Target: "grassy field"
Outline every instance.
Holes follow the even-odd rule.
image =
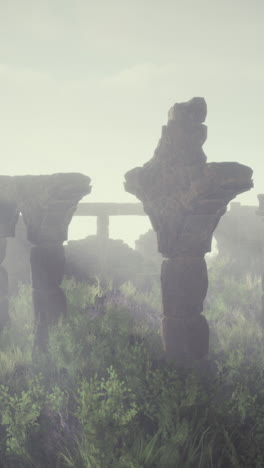
[[[119,295],[110,295],[99,309],[95,305],[96,287],[68,280],[63,283],[68,303],[68,316],[50,330],[49,352],[42,354],[33,352],[34,327],[30,288],[22,285],[17,296],[12,298],[10,308],[11,322],[3,331],[0,340],[0,468],[7,468],[183,468],[264,468],[264,356],[263,319],[261,311],[261,281],[259,277],[247,276],[236,278],[229,273],[228,261],[211,259],[208,266],[210,285],[204,309],[210,328],[210,357],[213,363],[212,371],[200,372],[198,367],[192,370],[177,368],[164,360],[160,334],[161,301],[159,283],[154,281],[147,295],[140,292],[130,283],[123,285]]]

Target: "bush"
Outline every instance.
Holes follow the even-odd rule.
[[[12,299],[10,323],[2,333],[0,347],[0,366],[1,462],[3,468],[27,467],[130,468],[168,468],[178,466],[189,468],[227,468],[231,467],[260,468],[264,465],[263,445],[264,441],[264,357],[261,306],[261,286],[259,278],[245,277],[238,282],[228,272],[228,262],[215,259],[209,264],[209,277],[210,285],[204,311],[210,326],[210,353],[217,366],[217,373],[200,374],[199,368],[181,369],[164,360],[160,334],[161,301],[159,285],[154,283],[148,294],[143,294],[131,283],[124,284],[117,295],[108,290],[105,301],[96,306],[97,286],[65,280],[63,284],[68,302],[68,315],[51,328],[48,353],[35,355],[32,351],[33,339],[33,319],[30,287],[22,287],[17,297]]]

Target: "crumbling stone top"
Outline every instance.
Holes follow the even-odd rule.
[[[251,168],[234,162],[214,163],[207,163],[202,147],[207,137],[207,128],[203,123],[206,117],[206,101],[202,98],[196,97],[185,103],[176,104],[169,110],[169,119],[167,125],[162,127],[162,134],[153,157],[141,167],[136,167],[125,174],[125,190],[136,195],[138,199],[142,201],[145,212],[149,215],[153,228],[157,233],[159,250],[164,256],[169,257],[177,256],[189,252],[196,255],[202,255],[211,249],[211,240],[213,232],[220,218],[226,210],[227,204],[238,194],[248,190],[253,187]]]
[[[67,240],[67,232],[70,221],[80,199],[91,192],[90,178],[80,173],[56,173],[58,174],[47,175],[5,176],[0,176],[0,224],[4,222],[3,215],[8,212],[10,220],[9,226],[5,227],[5,236],[14,236],[15,232],[15,225],[20,211],[27,227],[28,239],[32,244],[55,243],[59,244]]]
[[[207,105],[205,99],[201,97],[193,97],[190,101],[181,103],[175,103],[171,108],[168,113],[168,121],[173,120],[179,124],[181,123],[185,125],[192,124],[200,124],[204,122],[206,118],[207,114]]]

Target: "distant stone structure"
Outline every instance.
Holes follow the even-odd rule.
[[[257,206],[242,205],[238,202],[232,202],[229,209],[221,219],[214,233],[217,244],[219,255],[225,257],[229,258],[229,272],[238,277],[248,273],[260,275],[262,270],[262,225],[261,218],[257,215]]]
[[[109,239],[109,229],[110,217],[115,216],[146,216],[141,203],[125,203],[97,202],[95,203],[80,203],[78,206],[74,216],[82,216],[80,217],[95,216],[97,219],[97,232],[96,234],[98,238],[105,239]]]
[[[65,264],[66,274],[74,276],[77,280],[88,281],[93,275],[101,278],[102,268],[105,273],[105,277],[122,270],[124,261],[128,263],[123,277],[135,281],[134,267],[136,266],[136,258],[132,259],[132,250],[121,241],[114,241],[108,237],[110,220],[112,216],[146,216],[141,203],[106,203],[79,203],[73,216],[97,217],[97,234],[83,239],[71,241],[64,247],[66,257]],[[219,255],[229,257],[229,271],[239,277],[248,273],[260,275],[262,270],[262,223],[260,217],[256,216],[257,206],[242,205],[238,202],[230,202],[230,208],[220,220],[214,232]],[[27,238],[27,231],[21,214],[16,225],[15,237],[8,239],[5,257],[1,265],[8,271],[9,289],[9,296],[18,292],[18,283],[30,284],[31,280],[30,253],[31,245]],[[135,240],[135,251],[142,255],[145,260],[144,271],[149,270],[149,276],[155,277],[159,274],[162,256],[157,249],[157,238],[155,230],[151,229]],[[106,214],[108,220],[106,229],[100,229]],[[125,258],[129,250],[131,251],[131,261]],[[117,254],[116,266],[112,265]],[[138,271],[143,270],[140,266]]]
[[[102,260],[102,244],[98,236],[94,235],[83,239],[69,241],[65,248],[65,256],[66,260],[65,267],[65,275],[69,277],[73,277],[78,281],[94,284],[99,280],[102,290],[110,287],[113,291],[118,290],[122,283],[128,281],[139,282],[144,272],[144,260],[141,255],[122,241],[117,239],[105,239],[104,244],[105,247],[104,252],[105,256]],[[105,283],[105,287],[102,281],[102,277]]]
[[[78,280],[85,281],[93,279],[93,275],[100,278],[100,284],[108,283],[109,275],[113,273],[113,282],[118,281],[118,275],[121,282],[124,280],[132,280],[142,285],[147,279],[142,279],[146,272],[146,264],[142,272],[142,261],[138,252],[133,249],[128,247],[122,240],[114,240],[109,238],[109,227],[111,216],[146,216],[141,203],[124,203],[98,202],[96,203],[79,203],[73,216],[80,217],[97,217],[97,231],[95,236],[88,236],[87,238],[73,241],[64,246],[65,256],[65,271],[68,276],[72,275]],[[15,237],[8,239],[6,254],[3,265],[8,272],[9,284],[9,296],[16,294],[20,283],[26,284],[30,284],[31,280],[30,252],[31,248],[31,244],[27,239],[27,230],[21,214],[16,225]],[[152,261],[149,269],[152,269]]]
[[[138,203],[100,203],[80,203],[75,213],[75,216],[96,216],[97,222],[96,244],[95,249],[98,254],[98,261],[100,265],[100,281],[103,288],[107,288],[107,279],[109,267],[109,251],[113,250],[114,245],[109,238],[109,229],[110,217],[115,216],[145,216],[145,214],[142,205]],[[67,251],[74,253],[71,248]],[[77,248],[77,244],[75,241],[75,245]],[[72,242],[70,247],[74,245]],[[74,261],[74,256],[71,257]]]
[[[145,164],[126,173],[125,178],[125,190],[135,195],[140,199],[157,235],[158,249],[165,259],[161,269],[161,281],[164,317],[162,323],[164,346],[167,357],[176,361],[182,365],[188,365],[194,361],[207,357],[209,345],[209,327],[202,313],[208,286],[207,267],[204,259],[205,253],[210,251],[213,233],[229,202],[238,194],[253,188],[251,168],[234,162],[214,163],[207,163],[202,147],[207,137],[207,128],[203,123],[206,117],[207,109],[205,99],[196,97],[185,103],[175,104],[169,111],[168,124],[162,128],[162,136],[152,159]]]
[[[58,173],[60,174],[33,176],[0,176],[0,238],[13,237],[15,234],[15,227],[20,213],[22,213],[23,219],[27,229],[27,239],[32,245],[30,259],[32,275],[33,299],[36,321],[36,337],[35,344],[44,350],[48,339],[48,325],[66,312],[66,299],[60,286],[64,273],[64,266],[65,260],[63,243],[67,238],[69,224],[80,199],[91,191],[90,178],[78,173]]]

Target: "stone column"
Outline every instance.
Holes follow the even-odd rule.
[[[97,217],[97,237],[105,241],[109,238],[109,215],[106,213],[102,213],[104,214],[98,214]]]
[[[107,257],[107,251],[108,249],[107,245],[109,237],[109,216],[106,211],[97,215],[97,240],[99,247],[99,259],[98,257],[101,272],[100,279],[100,285],[104,291],[107,287],[107,268],[108,264]]]
[[[9,287],[9,297],[17,293],[18,291],[18,287],[21,282],[30,286],[31,282],[30,251],[31,245],[27,240],[27,231],[23,221],[22,216],[19,216],[16,227],[15,237],[11,238],[11,237],[8,238],[7,251],[3,264],[3,266],[7,269],[8,273]]]
[[[63,243],[67,238],[69,224],[80,199],[91,191],[90,178],[81,174],[71,173],[42,176],[16,176],[16,183],[19,205],[27,230],[28,240],[33,244],[30,257],[32,276],[33,300],[36,322],[36,331],[35,346],[45,350],[48,342],[48,331],[49,325],[57,321],[59,317],[66,313],[66,301],[64,293],[60,286],[64,275],[64,268],[65,260]]]
[[[30,259],[32,275],[33,300],[36,323],[36,336],[35,343],[41,348],[45,348],[48,341],[48,331],[49,325],[55,323],[61,316],[65,315],[67,310],[65,294],[60,286],[64,275],[64,267],[65,261],[63,245],[52,245],[44,244],[42,245],[36,245],[31,248]]]
[[[164,258],[161,271],[161,281],[164,317],[162,323],[162,332],[164,347],[167,357],[174,360],[181,365],[187,365],[195,360],[200,360],[207,357],[209,342],[209,328],[205,318],[201,315],[208,286],[207,269],[204,257],[206,252],[210,252],[213,233],[229,202],[238,194],[248,190],[253,186],[251,178],[253,172],[249,167],[234,163],[207,163],[202,147],[207,137],[207,128],[203,123],[208,112],[204,98],[194,98],[188,102],[176,104],[170,109],[167,126],[163,126],[160,140],[152,159],[145,164],[126,173],[125,190],[136,195],[140,199],[157,235],[158,249]]]
[[[168,356],[174,357],[183,362],[187,359],[189,355],[196,359],[200,359],[208,354],[209,338],[209,329],[205,318],[200,314],[203,310],[203,302],[206,296],[208,285],[207,269],[205,261],[203,257],[193,257],[188,255],[163,261],[161,272],[161,281],[164,317],[162,321],[163,339],[164,346]]]
[[[0,332],[7,323],[9,319],[8,281],[8,274],[4,267],[1,265],[5,258],[7,245],[7,237],[15,237],[15,228],[19,214],[15,199],[15,190],[12,177],[6,176],[0,176],[0,266]]]

